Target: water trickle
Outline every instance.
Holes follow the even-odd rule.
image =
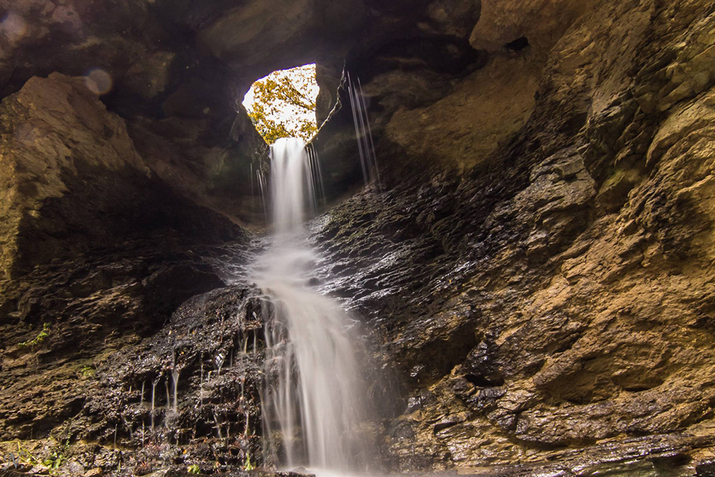
[[[350,101],[359,153],[361,161],[364,183],[375,182],[380,189],[380,180],[374,144],[362,86],[359,78],[354,78],[346,70],[345,75],[347,82],[347,88]]]
[[[221,352],[219,352],[215,358],[215,363],[217,370],[217,376],[220,376],[221,370],[225,360],[225,355]]]
[[[173,412],[176,413],[178,412],[178,382],[180,374],[180,369],[174,367],[172,370],[173,394]]]
[[[165,410],[166,408],[165,418],[169,413],[171,409],[171,396],[169,386],[169,380],[168,375],[164,381],[166,396],[166,403]],[[165,424],[168,428],[168,421],[169,420],[165,419]]]
[[[318,256],[305,242],[303,223],[316,201],[316,170],[300,139],[280,139],[271,148],[272,168],[273,215],[275,234],[273,244],[256,262],[255,281],[267,296],[264,306],[266,344],[265,385],[262,401],[268,455],[280,455],[278,463],[290,468],[298,466],[341,472],[362,470],[361,460],[366,453],[358,429],[365,416],[364,391],[356,346],[359,341],[351,330],[352,320],[334,301],[321,295],[307,285],[310,273]]]
[[[308,165],[311,175],[310,179],[314,185],[315,192],[313,196],[312,206],[317,211],[320,207],[325,205],[326,197],[325,188],[318,153],[313,143],[311,143],[305,147],[305,152],[307,156]]]
[[[200,361],[200,370],[199,391],[199,396],[200,404],[203,405],[203,394],[204,378],[204,374],[203,353],[201,353]]]
[[[151,429],[152,433],[154,432],[155,428],[155,405],[156,387],[159,382],[160,377],[158,377],[153,380],[152,385],[151,409]]]
[[[219,422],[219,417],[217,412],[215,410],[213,416],[214,417],[214,421],[218,439],[223,439],[221,429],[222,426],[220,420]]]
[[[255,171],[256,180],[259,188],[261,199],[262,209],[267,222],[268,219],[268,211],[266,193],[266,181],[265,176],[262,170],[259,169]]]

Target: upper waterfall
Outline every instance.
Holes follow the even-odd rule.
[[[281,236],[292,233],[299,233],[302,229],[306,216],[307,209],[312,201],[315,191],[304,142],[300,139],[294,138],[284,138],[277,141],[271,148],[271,167],[273,218],[276,235]]]

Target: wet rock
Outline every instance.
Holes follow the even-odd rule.
[[[170,314],[181,304],[191,297],[224,286],[223,282],[213,271],[209,266],[197,267],[182,264],[169,267],[163,267],[142,281],[144,299],[149,314],[155,314],[159,316],[166,316]]]
[[[504,388],[496,387],[487,387],[480,389],[470,398],[467,401],[468,406],[473,407],[476,411],[485,412],[490,412],[496,408],[496,401],[501,398],[506,394],[506,390]]]
[[[688,69],[673,63],[686,47],[706,56],[707,42],[685,41],[709,35],[711,16],[699,17],[695,3],[658,9],[651,5],[601,4],[611,23],[606,27],[587,12],[588,2],[531,25],[538,4],[482,4],[482,15],[474,31],[482,45],[505,56],[459,80],[444,97],[431,104],[379,116],[388,125],[377,144],[378,156],[406,162],[383,164],[381,188],[367,189],[329,212],[321,221],[316,238],[337,276],[325,279],[324,290],[341,297],[379,331],[387,354],[394,358],[411,397],[429,389],[433,402],[410,407],[395,422],[410,422],[410,439],[389,441],[394,468],[404,470],[424,464],[412,458],[416,450],[433,454],[432,469],[506,463],[522,454],[547,456],[554,447],[588,453],[603,442],[613,442],[613,453],[625,452],[627,438],[658,433],[672,437],[710,424],[711,396],[700,377],[710,374],[708,321],[711,286],[708,276],[710,215],[710,86],[700,92],[670,83],[667,76]],[[463,116],[456,104],[484,103],[521,94],[525,90],[511,87],[509,96],[475,85],[496,66],[512,72],[511,61],[526,65],[533,60],[537,66],[515,82],[533,78],[534,92],[522,112],[510,117],[514,128],[478,154],[466,149],[467,140],[485,131],[481,126],[460,136],[450,136]],[[656,461],[607,465],[600,461],[585,473],[661,472]],[[467,420],[433,432],[444,416],[467,412]],[[524,35],[532,46],[504,53],[503,45]],[[504,28],[489,46],[489,31],[503,18],[515,29]],[[550,59],[545,63],[533,59],[545,45]],[[441,166],[448,163],[470,171],[447,173]],[[415,122],[397,120],[414,115]],[[565,476],[574,468],[560,467]]]
[[[437,433],[456,425],[464,421],[466,416],[460,415],[452,415],[454,416],[449,416],[433,425],[433,432]]]
[[[715,463],[711,462],[704,462],[698,463],[695,467],[697,477],[710,477],[715,475]]]
[[[497,386],[503,384],[503,377],[500,372],[494,361],[493,353],[487,343],[482,341],[468,354],[462,367],[462,371],[468,381],[477,386]]]
[[[261,425],[258,394],[262,384],[261,362],[262,358],[262,313],[256,292],[240,287],[219,289],[187,301],[174,313],[170,322],[159,333],[115,354],[111,361],[99,366],[96,382],[89,393],[87,402],[82,411],[73,421],[72,427],[79,435],[108,443],[118,441],[137,449],[126,464],[137,472],[165,466],[169,455],[171,464],[203,462],[210,456],[228,467],[240,467],[249,459],[257,465],[261,456],[259,439]]]
[[[95,383],[96,367],[116,350],[157,331],[179,304],[192,296],[224,285],[208,256],[233,254],[212,248],[212,244],[234,239],[239,248],[245,236],[241,229],[223,217],[184,198],[152,174],[130,140],[124,121],[108,110],[87,87],[83,79],[54,74],[47,78],[33,78],[19,93],[4,99],[2,106],[6,120],[2,136],[4,179],[9,191],[0,205],[5,210],[2,294],[0,298],[0,360],[2,364],[0,429],[3,435],[27,439],[46,437],[63,423],[76,417],[87,402],[88,391]]]

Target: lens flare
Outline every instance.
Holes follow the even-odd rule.
[[[27,31],[27,25],[24,19],[19,15],[13,12],[9,12],[4,15],[0,21],[0,34],[4,35],[8,39],[10,43],[17,43],[24,37]]]
[[[85,76],[85,83],[87,88],[95,94],[100,95],[106,94],[111,90],[113,83],[111,75],[102,69],[98,68],[90,69]]]

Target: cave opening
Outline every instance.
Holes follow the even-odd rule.
[[[317,133],[316,102],[319,91],[319,87],[316,80],[316,64],[307,64],[288,69],[274,71],[268,75],[255,81],[245,95],[242,103],[246,110],[255,128],[268,144],[272,144],[280,138],[300,138],[307,142]]]
[[[506,44],[505,46],[508,50],[516,52],[523,50],[530,45],[528,38],[524,36],[522,36]]]

